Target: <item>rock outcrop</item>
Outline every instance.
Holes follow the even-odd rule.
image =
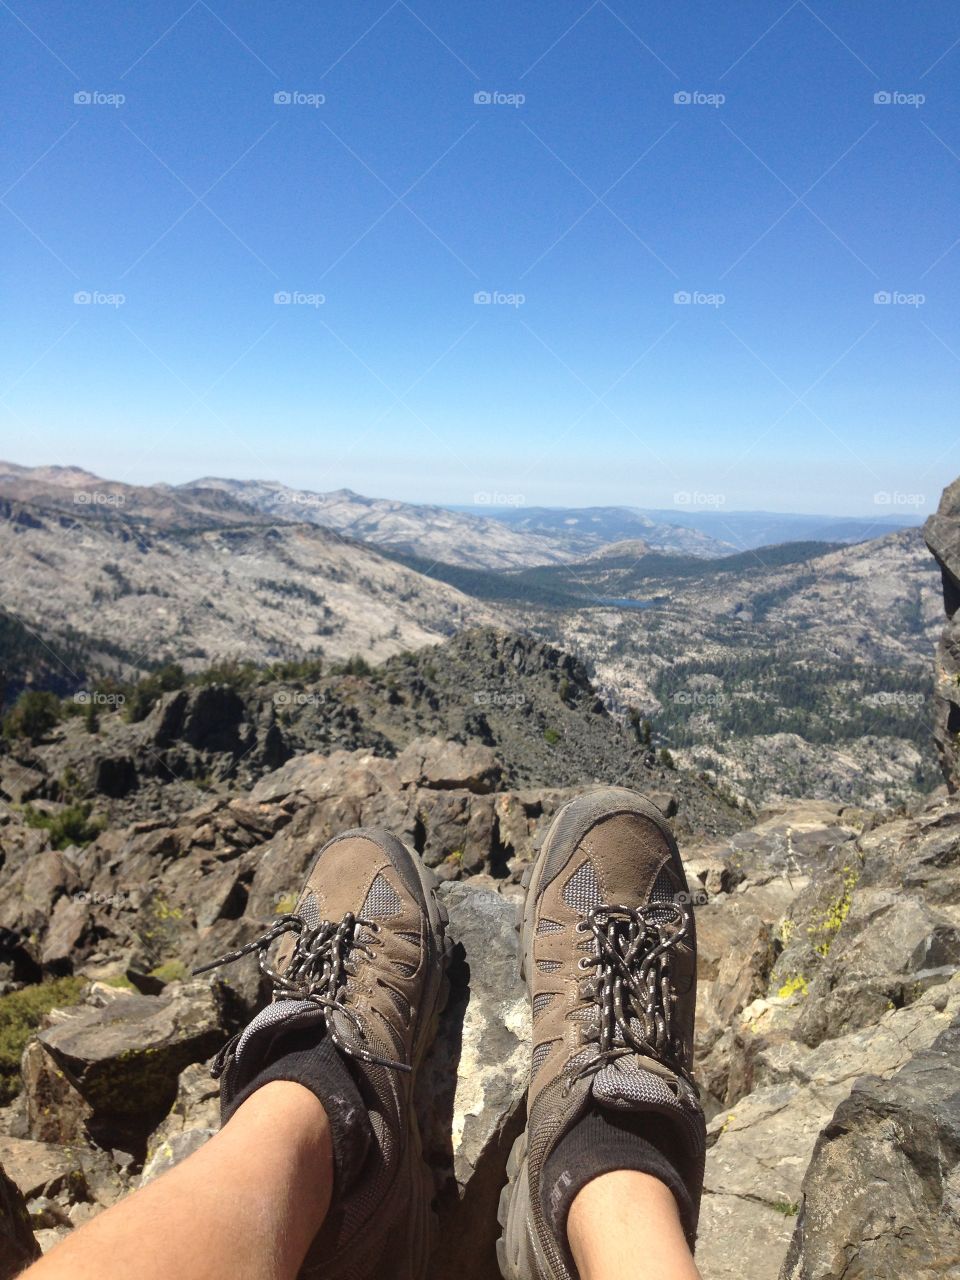
[[[927,545],[939,564],[942,576],[944,605],[947,619],[937,647],[935,663],[935,739],[941,765],[949,788],[954,791],[960,787],[960,661],[960,507],[960,478],[944,490],[937,512],[927,520],[924,530]]]
[[[887,1080],[871,1074],[859,1079],[819,1136],[802,1185],[802,1207],[782,1274],[784,1280],[899,1280],[906,1275],[921,1280],[960,1277],[960,1015],[955,1015],[949,1027]]]

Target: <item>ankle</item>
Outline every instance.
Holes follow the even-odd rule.
[[[582,1280],[590,1280],[594,1277],[631,1274],[641,1280],[698,1280],[699,1275],[686,1242],[675,1196],[665,1184],[653,1175],[635,1170],[617,1170],[600,1175],[584,1185],[572,1201],[567,1218],[567,1241]]]

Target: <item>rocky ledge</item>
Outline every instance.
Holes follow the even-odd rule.
[[[227,1035],[265,999],[252,959],[207,979],[190,979],[185,967],[251,938],[295,891],[318,845],[336,830],[360,823],[389,823],[440,871],[455,944],[449,1001],[421,1079],[420,1117],[443,1225],[437,1273],[494,1278],[496,1206],[510,1144],[523,1125],[530,1017],[518,970],[514,923],[519,877],[566,792],[495,792],[496,762],[489,750],[422,741],[392,762],[350,752],[300,758],[265,776],[248,795],[182,818],[178,825],[104,834],[84,851],[36,848],[32,829],[6,845],[12,862],[0,903],[15,927],[7,936],[6,982],[11,990],[33,977],[74,971],[84,982],[72,1006],[47,1013],[23,1053],[21,1091],[0,1114],[0,1161],[6,1172],[0,1204],[11,1257],[28,1258],[34,1237],[44,1249],[125,1193],[191,1153],[217,1130],[217,1091],[205,1065]],[[685,846],[688,876],[698,889],[699,973],[697,1068],[708,1112],[710,1145],[698,1260],[705,1280],[774,1280],[783,1265],[791,1278],[891,1274],[905,1260],[892,1227],[883,1254],[866,1252],[861,1271],[824,1268],[828,1237],[837,1239],[831,1267],[857,1236],[856,1214],[886,1213],[899,1223],[918,1194],[950,1205],[956,1178],[955,1116],[943,1100],[949,1071],[920,1089],[924,1053],[941,1064],[960,1023],[960,798],[941,797],[884,821],[822,802],[779,809],[737,836]],[[827,1229],[831,1189],[855,1151],[859,1192],[844,1197],[846,1218]],[[911,1127],[909,1144],[881,1121],[898,1107]],[[940,1164],[917,1162],[936,1133]]]

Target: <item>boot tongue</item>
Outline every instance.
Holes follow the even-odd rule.
[[[651,1110],[674,1113],[684,1109],[677,1090],[683,1091],[683,1084],[673,1073],[655,1060],[637,1055],[623,1055],[600,1069],[593,1077],[591,1089],[595,1102],[602,1107],[621,1112]]]

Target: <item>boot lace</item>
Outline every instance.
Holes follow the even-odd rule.
[[[413,1070],[409,1064],[383,1057],[369,1048],[364,1027],[356,1012],[345,1003],[348,978],[356,974],[355,956],[359,954],[373,958],[374,936],[380,933],[381,924],[348,912],[339,923],[324,920],[312,929],[298,913],[287,913],[278,917],[262,935],[238,949],[193,970],[196,975],[234,962],[256,951],[260,971],[272,983],[275,1002],[286,1000],[310,1001],[321,1009],[327,1034],[338,1049],[350,1056],[371,1064],[406,1072]],[[268,962],[268,953],[274,941],[288,933],[296,933],[294,949],[283,972],[279,972]],[[241,1039],[243,1030],[232,1037],[216,1054],[210,1074],[217,1078],[223,1071],[229,1056]],[[346,1040],[338,1028],[335,1013],[345,1017],[354,1029],[356,1039]],[[372,936],[365,940],[358,935],[362,927]]]
[[[687,1066],[687,1050],[674,1023],[674,1008],[678,997],[673,990],[671,968],[678,945],[692,933],[690,912],[678,903],[652,903],[637,908],[620,905],[596,905],[576,927],[577,932],[593,934],[593,954],[582,956],[577,964],[581,972],[596,970],[593,976],[583,981],[581,996],[595,1003],[598,1017],[584,1037],[599,1042],[599,1054],[567,1075],[564,1092],[568,1094],[576,1080],[595,1073],[622,1056],[640,1055],[659,1062],[696,1089]]]

